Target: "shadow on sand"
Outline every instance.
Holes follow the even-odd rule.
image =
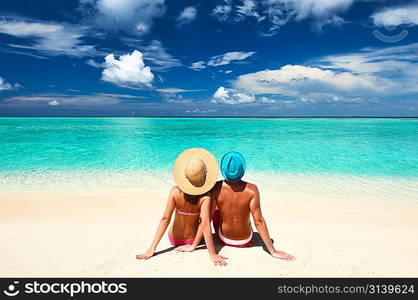
[[[177,247],[168,247],[170,248],[166,248],[166,249],[155,252],[153,256],[157,256],[161,254],[163,254],[171,251],[175,249]]]
[[[250,247],[262,247],[265,252],[269,254],[271,254],[270,253],[263,242],[261,237],[258,232],[254,232],[253,235],[253,246]],[[215,234],[212,234],[213,239],[216,252],[219,253],[220,249],[221,251],[225,245],[221,244],[217,239]],[[196,249],[197,250],[202,250],[207,249],[207,248],[203,241],[202,242]],[[274,245],[274,241],[272,238],[271,240]]]
[[[254,232],[253,235],[253,246],[250,247],[262,247],[265,252],[269,254],[271,254],[270,253],[263,242],[261,237],[258,232]],[[225,246],[218,241],[215,234],[212,234],[213,239],[216,252],[219,253]],[[177,247],[170,247],[156,252],[155,251],[154,256],[156,256],[169,252],[174,250]],[[203,239],[202,240],[201,242],[195,250],[196,251],[202,250],[206,250],[207,248]],[[274,245],[274,241],[272,238],[271,240]]]

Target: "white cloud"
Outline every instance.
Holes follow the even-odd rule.
[[[204,69],[205,68],[209,66],[214,67],[220,66],[227,65],[233,62],[245,60],[255,54],[255,52],[240,52],[236,51],[234,52],[228,52],[224,54],[211,57],[207,63],[203,61],[199,61],[191,64],[190,68],[196,70]]]
[[[51,106],[58,106],[60,104],[59,101],[55,100],[53,100],[47,103]]]
[[[105,68],[102,73],[102,80],[113,83],[121,87],[140,89],[152,86],[152,83],[154,76],[149,67],[144,64],[141,51],[135,50],[130,54],[123,55],[118,58],[120,59],[115,58],[113,54],[110,54],[105,57]]]
[[[9,90],[13,90],[18,89],[22,87],[19,83],[11,84],[7,82],[1,77],[0,78],[0,91]]]
[[[410,70],[403,70],[401,69],[407,66],[412,68],[418,58],[418,43],[414,43],[408,45],[383,48],[364,48],[356,52],[352,53],[337,55],[330,55],[317,60],[316,64],[320,65],[325,68],[336,69],[344,69],[358,73],[376,73],[400,71],[405,72],[412,71]]]
[[[237,5],[236,9],[237,11],[237,18],[235,18],[239,20],[248,17],[254,17],[259,21],[261,21],[265,19],[265,17],[260,16],[258,12],[257,11],[257,3],[253,0],[243,0],[242,5]]]
[[[239,76],[234,84],[238,88],[240,88],[256,94],[279,94],[283,95],[294,96],[304,92],[321,92],[331,90],[348,93],[355,91],[372,90],[377,91],[382,89],[375,85],[376,78],[366,75],[357,75],[350,72],[335,72],[331,70],[326,70],[314,67],[308,67],[300,65],[286,65],[277,70],[266,70]]]
[[[334,55],[325,57],[317,61],[316,64],[321,67],[338,71],[343,70],[361,76],[367,76],[375,78],[372,83],[377,88],[385,95],[399,95],[409,93],[418,93],[418,83],[416,79],[418,76],[418,43],[414,43],[409,45],[399,46],[395,46],[383,48],[365,48],[358,51],[358,52],[341,55]]]
[[[228,90],[221,86],[222,87],[219,87],[215,93],[214,92],[213,98],[222,100],[226,99],[230,97],[229,92]]]
[[[206,63],[203,61],[197,61],[199,62],[195,62],[191,64],[190,68],[196,70],[200,70],[206,68]]]
[[[353,4],[354,0],[270,0],[267,2],[279,4],[289,5],[289,10],[293,11],[295,15],[295,19],[299,21],[307,18],[312,17],[320,19],[328,18],[337,13],[342,12],[346,10]]]
[[[139,23],[138,25],[137,23],[135,30],[136,28],[136,32],[137,30],[139,34],[143,34],[148,32],[150,28],[149,27],[149,26],[143,23]]]
[[[38,23],[34,22],[18,21],[12,20],[14,21],[7,21],[5,20],[0,22],[0,29],[2,33],[3,33],[20,37],[26,37],[37,36],[43,34],[45,35],[52,34],[62,31],[62,26],[57,24]]]
[[[254,95],[237,91],[235,90],[227,89],[221,86],[216,91],[212,97],[211,102],[214,103],[218,103],[229,104],[233,105],[238,104],[251,103],[256,102],[256,99]]]
[[[195,100],[188,98],[183,98],[183,95],[176,93],[165,92],[161,92],[161,96],[164,101],[168,103],[178,103],[187,104],[195,102]]]
[[[164,46],[161,41],[157,40],[151,40],[148,44],[144,44],[143,40],[136,38],[130,38],[124,37],[120,39],[128,46],[132,48],[139,49],[142,53],[144,57],[144,61],[148,64],[150,64],[153,70],[160,71],[162,72],[172,68],[182,66],[182,62],[178,59],[172,56],[167,50]]]
[[[217,109],[204,109],[197,108],[193,109],[184,111],[187,113],[194,113],[203,114],[212,113],[218,111]]]
[[[260,98],[260,101],[263,103],[271,103],[269,104],[273,103],[276,103],[276,100],[275,100],[264,96]]]
[[[57,94],[43,94],[11,97],[4,99],[8,104],[13,105],[19,105],[19,103],[26,103],[26,105],[45,105],[58,106],[56,105],[65,106],[80,106],[85,107],[98,106],[100,107],[120,103],[122,98],[125,102],[130,102],[143,97],[139,96],[120,94],[113,94],[97,93],[95,94],[90,94],[86,95],[81,94],[79,95]]]
[[[7,98],[7,100],[14,101],[53,101],[57,98],[51,95],[37,95],[35,96],[18,96]]]
[[[25,39],[22,43],[16,44],[7,44],[7,46],[20,49],[33,50],[39,52],[44,55],[51,56],[63,55],[75,57],[92,56],[96,54],[96,48],[92,45],[87,45],[83,44],[83,39],[87,34],[87,28],[78,25],[63,23],[48,23],[36,21],[18,20],[0,20],[0,33],[11,35],[15,37]]]
[[[164,0],[82,0],[80,3],[80,9],[86,16],[86,21],[93,20],[95,26],[115,31],[118,30],[124,30],[139,34],[143,34],[148,32],[153,23],[153,19],[164,15],[165,9]]]
[[[254,52],[239,52],[235,51],[237,52],[228,52],[224,54],[212,57],[208,62],[208,66],[214,66],[214,67],[218,66],[227,65],[234,61],[237,61],[244,60],[256,53]]]
[[[182,66],[182,64],[180,60],[176,58],[169,54],[161,42],[157,40],[152,40],[150,44],[144,47],[140,47],[146,61],[151,63],[156,66],[152,68],[155,70],[162,71],[172,68]]]
[[[85,62],[89,65],[96,68],[103,68],[104,66],[104,64],[103,63],[99,63],[92,59],[89,59]]]
[[[315,30],[321,30],[324,25],[339,25],[345,22],[339,15],[347,10],[356,0],[262,0],[258,1],[250,0],[238,0],[234,1],[230,0],[222,2],[216,6],[212,13],[219,21],[240,21],[250,17],[255,17],[259,24],[261,22],[267,29],[265,33],[267,35],[275,34],[280,27],[291,21],[296,21],[309,20]]]
[[[282,95],[304,103],[321,101],[330,102],[339,102],[354,103],[362,101],[376,102],[380,99],[390,99],[418,94],[418,43],[408,45],[382,48],[365,48],[353,53],[323,57],[311,62],[307,65],[286,65],[276,70],[264,70],[239,76],[232,83],[232,87],[246,93],[257,95]]]
[[[397,7],[384,8],[378,12],[374,13],[371,17],[375,25],[382,26],[395,26],[403,24],[408,25],[418,25],[418,4],[413,5],[409,5]]]
[[[213,9],[212,13],[218,20],[222,21],[226,21],[229,17],[231,13],[232,9],[231,0],[224,0],[222,4],[218,5]]]
[[[273,31],[277,29],[281,26],[292,20],[299,21],[310,19],[314,29],[320,31],[324,25],[340,25],[345,22],[338,14],[345,12],[356,0],[268,0],[263,3],[267,4],[266,9],[267,15],[272,24],[270,31]]]
[[[165,98],[165,102],[169,103],[186,104],[194,103],[194,100],[190,99],[183,99],[181,95],[165,94],[168,95],[172,95],[174,96],[170,97],[167,96],[163,98]]]
[[[259,96],[241,89],[231,88],[227,88],[220,86],[213,95],[210,101],[212,103],[223,104],[236,105],[255,104],[262,105],[267,104],[272,105],[270,104],[281,105],[294,105],[297,101],[301,101],[301,99],[291,100],[278,100],[271,97]]]
[[[106,93],[99,93],[94,95],[100,96],[115,98],[130,99],[134,99],[143,98],[142,96],[126,94],[122,94]]]
[[[156,90],[163,93],[180,93],[191,92],[206,91],[201,89],[188,90],[190,89],[173,88],[161,88]]]
[[[197,15],[197,11],[195,7],[191,6],[190,7],[186,7],[180,14],[177,19],[180,25],[187,24],[191,23],[196,17]]]

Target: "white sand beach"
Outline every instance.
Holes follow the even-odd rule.
[[[159,218],[163,211],[169,186],[158,192],[150,193],[139,189],[125,190],[55,190],[36,191],[10,190],[0,192],[1,207],[0,212],[0,276],[5,277],[196,277],[389,277],[418,277],[418,208],[417,181],[398,182],[361,180],[355,183],[343,178],[333,180],[323,177],[315,182],[308,178],[298,177],[298,186],[283,182],[277,183],[276,187],[261,185],[263,211],[275,247],[295,255],[296,261],[288,262],[273,258],[263,250],[262,243],[258,238],[254,247],[245,249],[222,247],[215,241],[220,254],[228,257],[228,267],[214,267],[209,259],[206,249],[199,249],[192,253],[181,253],[174,251],[165,235],[158,247],[158,255],[146,261],[135,260],[135,256],[147,249],[154,235]]]

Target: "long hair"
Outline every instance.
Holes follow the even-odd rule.
[[[184,192],[185,198],[185,200],[190,203],[192,204],[196,204],[197,203],[200,196],[201,195],[192,195],[185,193]]]

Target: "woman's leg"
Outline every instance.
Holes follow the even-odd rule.
[[[172,231],[173,226],[171,225],[169,228],[167,233],[168,235],[169,240],[172,246],[175,246],[173,247],[177,246],[176,243],[176,241],[173,236]]]

